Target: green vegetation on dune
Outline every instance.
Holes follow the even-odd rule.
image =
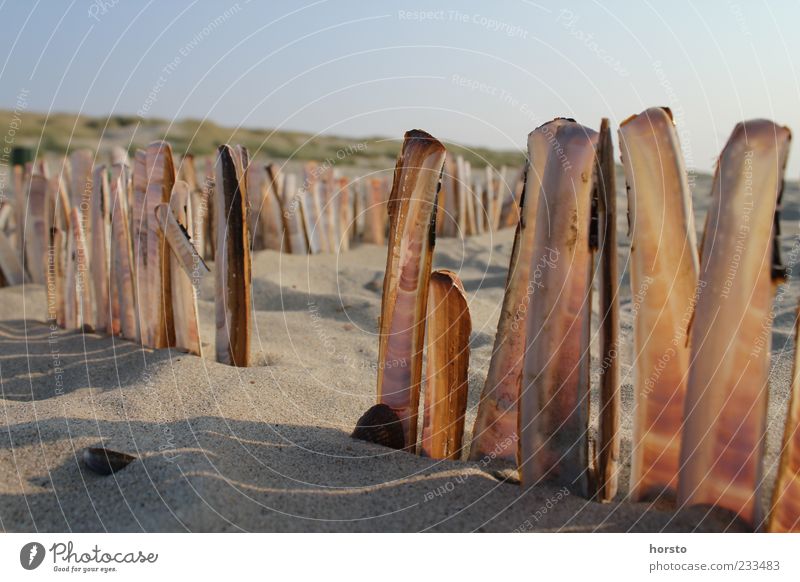
[[[245,145],[252,154],[275,159],[313,160],[322,161],[328,159],[336,160],[336,164],[386,167],[392,165],[399,149],[401,135],[393,139],[374,137],[360,139],[325,135],[314,135],[301,132],[260,129],[223,127],[209,120],[185,119],[172,122],[168,120],[124,115],[113,115],[109,117],[95,117],[66,113],[47,114],[25,111],[0,110],[0,128],[14,127],[14,145],[36,147],[41,151],[61,156],[81,147],[102,151],[118,145],[131,150],[143,147],[153,140],[165,139],[171,143],[176,153],[190,152],[196,155],[212,154],[221,143],[239,143]],[[516,167],[522,165],[524,158],[522,151],[498,151],[485,148],[473,148],[447,143],[448,150],[455,154],[460,154],[475,167],[487,165]]]

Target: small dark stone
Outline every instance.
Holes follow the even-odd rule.
[[[399,450],[403,449],[405,445],[402,424],[397,414],[387,404],[376,404],[366,411],[359,419],[351,437]]]
[[[85,465],[88,469],[101,475],[109,475],[122,469],[136,459],[136,457],[126,454],[102,448],[86,448],[83,452],[82,458]]]

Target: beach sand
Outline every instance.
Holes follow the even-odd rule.
[[[359,416],[375,401],[377,342],[376,334],[386,248],[361,244],[343,255],[294,256],[265,251],[254,254],[253,299],[254,305],[253,368],[234,368],[214,363],[214,288],[211,274],[202,281],[199,303],[205,358],[168,350],[145,350],[130,342],[90,333],[53,331],[44,322],[45,298],[42,286],[30,285],[0,289],[0,529],[7,531],[450,531],[716,531],[741,529],[729,516],[699,508],[679,512],[627,501],[631,422],[631,295],[627,274],[622,279],[623,405],[620,493],[614,503],[600,504],[565,493],[559,486],[543,485],[525,491],[489,472],[485,463],[435,461],[353,440],[349,435]],[[513,229],[466,239],[438,239],[434,266],[458,271],[468,294],[473,323],[466,443],[470,440],[477,402],[486,374],[506,279]],[[773,363],[764,492],[765,505],[774,480],[788,397],[794,347],[794,319],[800,286],[793,280],[778,297],[773,335]],[[79,460],[82,448],[101,445],[136,455],[139,459],[116,474],[104,478],[87,471]],[[793,184],[785,193],[782,243],[785,259],[797,243],[799,190]],[[629,252],[624,197],[619,195],[620,265],[626,267]],[[707,179],[699,181],[695,198],[698,231],[702,229],[710,191]],[[592,412],[597,411],[597,386],[594,382]]]

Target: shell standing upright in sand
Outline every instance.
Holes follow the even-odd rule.
[[[771,308],[775,292],[775,246],[776,210],[783,184],[783,174],[790,142],[790,131],[766,119],[738,123],[722,152],[717,167],[701,250],[699,293],[691,329],[691,361],[685,406],[685,423],[680,455],[679,502],[683,505],[715,505],[731,511],[752,527],[758,527],[762,520],[761,498],[770,358]]]
[[[77,149],[69,155],[70,177],[69,199],[71,208],[80,208],[83,202],[88,203],[84,206],[88,209],[92,191],[92,169],[94,161],[93,153],[87,149]]]
[[[440,233],[444,237],[453,237],[458,236],[459,232],[458,227],[459,203],[461,183],[458,173],[458,166],[451,153],[446,156],[442,178],[442,187],[440,193],[437,220],[437,234]]]
[[[277,165],[271,164],[265,168],[267,176],[266,185],[266,191],[261,208],[260,222],[263,242],[266,249],[286,252],[285,230],[282,217],[283,212],[282,195],[282,188],[283,178]]]
[[[302,213],[302,194],[298,192],[296,176],[290,173],[285,176],[283,192],[283,227],[286,233],[286,239],[289,251],[292,254],[304,255],[309,253],[308,242],[306,237]]]
[[[597,151],[597,166],[595,176],[595,194],[597,210],[596,240],[592,242],[598,256],[600,321],[599,348],[600,369],[599,373],[600,391],[599,437],[596,449],[595,485],[598,501],[609,502],[614,498],[618,489],[620,446],[621,389],[620,384],[619,283],[617,263],[616,185],[613,143],[608,118],[602,118],[599,132]]]
[[[552,141],[558,128],[569,122],[564,119],[555,119],[539,127],[528,135],[528,161],[523,198],[520,202],[520,216],[513,244],[506,283],[506,289],[490,362],[475,421],[469,459],[477,461],[491,454],[491,458],[516,464],[519,396],[526,343],[526,320],[537,288],[530,284],[531,260],[534,250],[534,239],[541,183]],[[541,273],[541,266],[535,266],[536,272]]]
[[[263,165],[253,164],[249,165],[246,170],[247,174],[247,185],[248,199],[247,203],[249,210],[247,215],[248,225],[248,231],[252,240],[252,250],[262,250],[264,248],[264,234],[261,228],[261,216],[264,211],[264,205],[267,194],[267,182],[268,178],[266,169]]]
[[[470,347],[471,319],[465,291],[459,277],[451,271],[441,270],[433,272],[430,280],[427,322],[427,354],[423,428],[420,454],[431,458],[459,460],[461,453],[468,392],[468,376]]]
[[[245,171],[247,164],[247,152],[242,148],[237,149],[224,145],[219,147],[216,165],[216,255],[215,259],[216,279],[216,351],[217,361],[225,364],[242,367],[249,366],[251,319],[251,269],[247,221]]]
[[[110,233],[108,179],[105,165],[100,165],[95,168],[92,181],[92,196],[90,208],[91,225],[91,272],[95,303],[95,330],[100,333],[109,333],[113,332],[111,317],[111,301],[109,285],[110,260],[109,243]]]
[[[326,230],[325,235],[327,252],[336,252],[340,235],[339,230],[338,195],[336,183],[338,177],[333,167],[329,166],[322,176],[320,193],[321,213],[321,217],[322,227]]]
[[[318,166],[314,163],[308,163],[304,169],[304,183],[300,191],[300,205],[309,253],[314,254],[327,252],[327,231],[322,222],[321,187],[318,174]]]
[[[63,328],[65,324],[65,285],[66,261],[66,242],[70,217],[70,204],[64,175],[68,168],[68,163],[66,159],[62,163],[59,172],[48,179],[46,210],[46,231],[49,235],[49,241],[47,268],[48,317],[55,319],[56,324]]]
[[[385,244],[385,221],[386,207],[382,189],[382,181],[376,178],[372,178],[366,182],[364,217],[364,223],[363,242],[381,245]]]
[[[147,238],[146,242],[147,274],[144,283],[147,288],[147,304],[139,303],[140,309],[144,311],[149,329],[149,347],[158,348],[170,347],[175,345],[174,319],[171,298],[171,275],[169,265],[169,254],[156,214],[156,209],[160,204],[169,202],[175,178],[172,150],[169,144],[163,141],[156,141],[148,145],[145,154],[147,187],[144,204]]]
[[[28,174],[25,182],[27,187],[27,204],[24,214],[26,221],[23,232],[25,255],[25,268],[30,278],[33,283],[44,283],[46,279],[46,248],[49,235],[46,231],[46,209],[48,181],[45,175],[37,172]]]
[[[337,218],[339,226],[339,235],[336,244],[336,252],[347,251],[350,249],[351,231],[353,224],[353,206],[351,202],[351,195],[350,180],[346,177],[340,177],[337,181]]]
[[[134,340],[140,340],[137,315],[136,296],[132,244],[129,227],[130,223],[127,196],[127,186],[129,167],[116,164],[112,168],[112,175],[110,185],[112,234],[111,239],[111,257],[112,275],[119,305],[120,332],[125,339]]]
[[[131,230],[133,265],[133,272],[135,276],[135,283],[136,301],[139,336],[143,345],[152,346],[152,330],[147,315],[148,311],[145,305],[151,303],[150,288],[148,281],[148,259],[147,246],[148,230],[147,226],[148,218],[145,205],[147,190],[147,171],[146,154],[144,150],[136,150],[134,158],[134,165],[132,175],[132,193]]]
[[[523,486],[529,487],[546,478],[570,487],[579,495],[587,496],[589,491],[588,425],[589,391],[589,340],[591,305],[592,251],[589,240],[589,234],[597,133],[574,122],[569,122],[556,129],[542,179],[531,264],[534,270],[542,264],[534,307],[527,318],[527,345],[523,368],[519,417],[520,453],[520,469]]]
[[[422,368],[423,344],[428,295],[428,288],[435,235],[433,220],[437,204],[437,194],[446,148],[437,140],[419,129],[406,132],[401,152],[396,165],[393,184],[388,206],[390,233],[381,310],[377,390],[378,402],[390,406],[398,416],[403,426],[406,450],[415,451],[417,439],[417,416]]]
[[[0,231],[0,274],[7,285],[20,285],[24,280],[24,272],[17,252],[14,246],[4,232]]]
[[[90,271],[84,227],[84,222],[78,207],[72,206],[70,224],[72,235],[71,257],[68,257],[71,277],[68,277],[68,283],[71,287],[74,300],[75,310],[73,316],[69,318],[73,325],[80,329],[91,330],[93,320],[93,305],[91,295]]]
[[[171,251],[168,258],[171,272],[171,298],[174,317],[176,338],[175,347],[196,355],[202,355],[197,306],[196,286],[208,270],[207,266],[191,243],[188,234],[192,227],[189,184],[183,181],[176,181],[169,204],[161,204],[156,209],[156,217]]]
[[[631,241],[631,285],[634,304],[634,428],[630,492],[633,500],[653,499],[663,493],[675,494],[677,487],[681,425],[690,354],[687,338],[687,330],[694,306],[698,272],[698,264],[691,196],[677,133],[669,111],[656,106],[622,122],[619,134],[627,185]]]

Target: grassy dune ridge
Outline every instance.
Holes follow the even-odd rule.
[[[221,143],[239,143],[245,145],[253,154],[275,159],[314,160],[318,161],[333,159],[337,164],[375,167],[387,167],[392,165],[399,149],[402,136],[394,136],[390,139],[376,136],[360,138],[325,135],[313,136],[309,133],[255,128],[237,128],[221,126],[210,120],[186,119],[172,121],[155,118],[141,118],[133,115],[89,116],[70,113],[53,113],[48,115],[36,112],[5,109],[0,111],[0,130],[7,134],[13,133],[13,145],[41,148],[44,152],[61,155],[82,147],[102,151],[118,145],[132,151],[156,139],[165,139],[171,143],[176,153],[190,152],[196,155],[210,155]],[[481,147],[473,148],[447,143],[448,150],[455,154],[460,154],[476,168],[487,165],[517,167],[522,165],[524,158],[523,151],[499,151]]]

